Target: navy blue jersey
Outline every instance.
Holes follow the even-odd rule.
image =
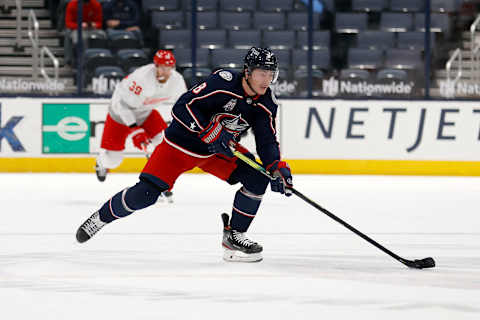
[[[279,145],[276,138],[276,126],[275,122],[278,106],[271,90],[268,88],[265,95],[254,97],[247,96],[242,86],[242,74],[228,70],[220,70],[207,77],[206,81],[189,90],[178,99],[172,110],[172,122],[165,132],[165,138],[182,148],[194,153],[202,155],[209,155],[208,146],[197,136],[212,121],[220,121],[227,130],[238,137],[251,128],[255,136],[256,150],[262,162],[266,166],[280,159]]]

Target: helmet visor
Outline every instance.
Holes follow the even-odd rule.
[[[279,72],[278,68],[274,70],[258,67],[256,68],[250,68],[249,72],[251,73],[249,74],[253,74],[253,70],[258,70],[262,71],[257,73],[257,77],[268,78],[270,79],[270,83],[273,84],[277,81]]]

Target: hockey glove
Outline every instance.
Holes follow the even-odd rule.
[[[132,137],[132,141],[135,147],[143,151],[146,151],[148,145],[151,141],[148,135],[143,131],[141,131],[137,133]]]
[[[208,127],[201,131],[199,134],[200,139],[204,142],[208,144],[208,148],[209,152],[214,153],[220,153],[225,155],[228,157],[234,157],[233,153],[229,146],[230,142],[233,138],[233,134],[228,132],[219,122],[211,122]]]
[[[293,187],[292,181],[292,177],[290,169],[288,164],[283,161],[276,160],[266,168],[275,179],[270,181],[271,190],[275,192],[279,192],[287,196],[291,196],[292,192],[291,188]]]

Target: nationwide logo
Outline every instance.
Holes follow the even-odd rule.
[[[338,80],[332,77],[327,80],[323,80],[323,93],[328,96],[335,96],[339,94],[350,94],[366,96],[391,94],[392,95],[411,95],[414,86],[413,82],[409,83],[392,81],[391,83],[381,84],[376,84],[365,81]]]
[[[90,125],[89,104],[43,104],[43,124],[42,128],[43,148],[43,153],[90,153],[90,148],[89,142],[90,138]]]
[[[449,81],[439,81],[439,87],[441,96],[449,98],[453,98],[457,96],[480,96],[480,84],[476,83],[459,82]]]

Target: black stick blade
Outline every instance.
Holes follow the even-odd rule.
[[[435,262],[433,258],[430,257],[419,260],[407,261],[406,260],[406,265],[411,268],[422,269],[427,268],[431,268],[435,267]]]

